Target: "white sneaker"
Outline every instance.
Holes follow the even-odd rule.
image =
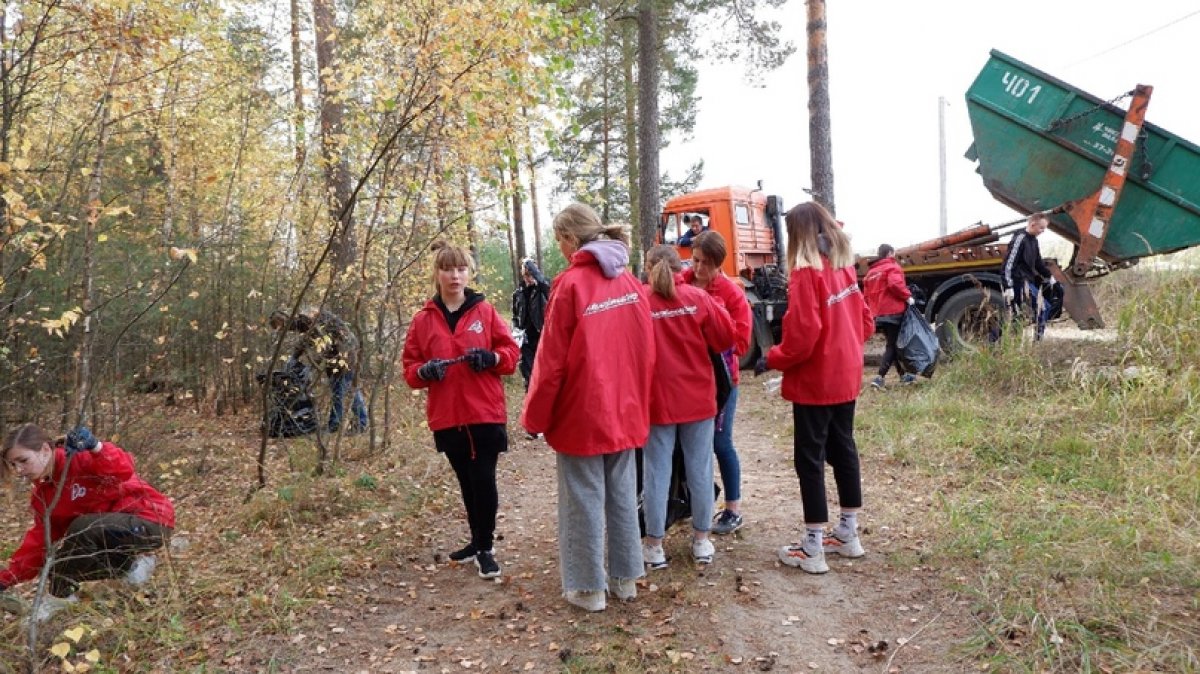
[[[636,598],[637,592],[636,579],[625,579],[613,577],[609,579],[609,592],[617,599],[624,601],[628,601]]]
[[[125,575],[123,579],[127,584],[136,587],[143,585],[150,579],[156,567],[156,557],[153,555],[140,555],[134,561],[130,569]]]
[[[644,561],[647,567],[652,570],[666,568],[668,564],[662,544],[653,546],[643,543],[642,550]]]
[[[847,536],[836,531],[830,535],[823,538],[823,546],[825,554],[837,554],[844,557],[851,558],[858,558],[865,555],[865,551],[858,536],[854,535]]]
[[[715,549],[713,544],[709,538],[702,539],[693,539],[692,546],[692,554],[694,559],[697,564],[711,564],[715,553]]]
[[[828,572],[829,568],[825,561],[824,550],[820,550],[815,556],[806,552],[801,544],[780,547],[778,554],[780,560],[783,564],[793,567],[799,568],[810,574],[822,574]]]
[[[606,606],[605,591],[566,591],[565,596],[567,602],[586,611],[593,612],[597,612],[605,610]]]
[[[35,623],[43,623],[47,621],[61,610],[79,601],[77,595],[73,594],[65,598],[61,598],[50,595],[44,596],[37,608],[32,618]]]

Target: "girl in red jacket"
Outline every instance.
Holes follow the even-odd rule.
[[[470,528],[471,542],[448,556],[455,561],[473,559],[481,578],[494,578],[502,574],[495,558],[493,544],[498,502],[496,468],[499,454],[507,450],[507,410],[501,376],[514,373],[520,352],[504,321],[482,295],[467,287],[474,273],[473,258],[463,247],[437,242],[432,246],[435,294],[413,318],[409,326],[402,356],[405,380],[411,388],[427,388],[427,419],[438,452],[444,453],[457,477]]]
[[[667,562],[662,544],[665,533],[666,510],[677,434],[682,448],[690,499],[693,531],[692,556],[698,564],[711,564],[715,549],[709,537],[714,505],[711,496],[713,473],[713,430],[716,413],[716,385],[709,350],[720,353],[733,346],[733,324],[727,312],[704,291],[686,283],[681,273],[682,264],[673,246],[658,245],[645,256],[651,287],[650,307],[656,345],[657,361],[651,390],[650,431],[643,453],[643,498],[647,536],[643,544],[643,559],[650,569],[666,568]]]
[[[692,266],[683,272],[684,281],[704,290],[726,308],[734,325],[734,345],[722,354],[732,378],[733,386],[723,409],[719,411],[715,423],[713,446],[724,489],[725,506],[717,515],[712,526],[712,534],[730,534],[742,526],[740,460],[733,442],[733,425],[739,395],[740,359],[750,350],[752,323],[751,310],[743,287],[726,276],[720,269],[727,255],[727,245],[721,234],[715,231],[703,231],[692,241]]]
[[[877,375],[870,384],[879,390],[885,388],[884,380],[888,371],[894,364],[903,384],[915,382],[915,374],[903,372],[896,353],[901,320],[907,306],[914,302],[911,292],[907,287],[904,272],[895,258],[894,248],[888,244],[881,244],[878,250],[878,259],[872,263],[863,281],[863,290],[867,304],[874,316],[876,330],[883,333],[885,338],[885,348]]]
[[[170,535],[174,526],[174,510],[171,501],[136,475],[131,456],[111,442],[99,442],[85,426],[72,431],[61,445],[56,446],[39,426],[30,423],[18,427],[4,439],[0,476],[7,477],[10,470],[33,483],[30,504],[35,519],[6,569],[0,572],[0,591],[37,577],[49,557],[49,596],[41,599],[34,617],[39,622],[75,600],[79,582],[121,577],[134,586],[146,583],[156,564],[152,554]],[[45,546],[47,524],[54,549],[49,556]]]
[[[858,287],[849,239],[823,206],[810,202],[793,207],[786,216],[789,267],[788,308],[783,318],[783,340],[756,364],[756,374],[771,368],[783,372],[781,396],[793,403],[794,429],[794,465],[800,484],[806,533],[803,543],[781,547],[779,557],[783,563],[816,574],[827,572],[826,552],[857,558],[865,554],[857,533],[857,514],[862,505],[859,458],[853,435],[855,404],[862,383],[864,343],[874,331],[874,321]],[[823,537],[823,527],[829,522],[823,469],[827,461],[833,469],[841,510],[839,521],[829,537]]]
[[[624,601],[636,597],[636,579],[644,574],[636,500],[636,448],[644,446],[649,430],[650,385],[655,363],[655,347],[646,290],[628,270],[628,239],[621,225],[603,225],[594,210],[578,202],[567,207],[554,218],[554,234],[570,266],[553,281],[546,318],[520,423],[530,433],[542,433],[555,452],[558,480],[558,537],[562,586],[568,602],[591,612],[606,609],[605,589]]]

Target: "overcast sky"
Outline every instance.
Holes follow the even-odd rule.
[[[1102,99],[1111,99],[1141,83],[1155,86],[1146,120],[1191,141],[1200,143],[1200,0],[1006,0],[1002,3],[955,0],[900,2],[892,0],[828,0],[827,11],[835,198],[838,214],[852,234],[856,251],[869,251],[883,241],[899,246],[936,236],[940,225],[938,99],[945,96],[949,231],[982,221],[997,224],[1020,216],[992,199],[964,154],[972,139],[963,96],[994,48]],[[662,158],[662,167],[676,175],[700,157],[706,162],[702,187],[736,184],[752,186],[761,178],[767,192],[782,195],[788,207],[808,198],[801,190],[810,186],[805,41],[806,8],[802,0],[792,0],[778,13],[785,32],[800,48],[784,67],[763,77],[760,86],[750,86],[741,65],[702,65],[700,74],[698,122],[690,142],[675,141]]]

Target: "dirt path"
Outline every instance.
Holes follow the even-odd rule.
[[[790,407],[752,377],[743,383],[735,436],[743,466],[745,527],[732,536],[718,538],[716,562],[708,568],[691,565],[686,526],[673,527],[665,544],[673,565],[644,579],[633,603],[612,602],[604,613],[586,614],[566,604],[560,596],[557,562],[554,464],[550,448],[516,433],[512,450],[501,462],[501,513],[496,556],[504,566],[504,577],[495,582],[478,579],[474,567],[446,562],[444,554],[460,541],[446,539],[447,526],[430,527],[424,540],[397,541],[402,558],[349,581],[312,614],[312,628],[276,646],[295,671],[379,672],[536,671],[863,671],[958,672],[971,668],[948,649],[971,623],[964,603],[938,587],[934,570],[922,564],[922,524],[933,486],[888,461],[880,448],[862,448],[867,509],[861,518],[866,557],[858,561],[830,558],[831,573],[814,577],[776,562],[776,548],[799,537],[799,490],[791,464]],[[872,391],[860,403],[860,416],[871,412]],[[463,518],[456,510],[429,517]]]

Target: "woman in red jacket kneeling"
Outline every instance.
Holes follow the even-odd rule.
[[[508,450],[506,403],[501,377],[514,373],[520,352],[503,319],[482,295],[467,287],[475,272],[469,250],[437,241],[434,245],[434,295],[413,318],[408,329],[402,357],[405,380],[411,388],[428,388],[427,417],[437,451],[445,454],[457,477],[471,532],[471,542],[448,556],[455,561],[473,560],[481,578],[493,578],[502,575],[494,556],[494,535],[498,504],[496,469],[499,454]]]
[[[756,366],[756,374],[770,368],[783,372],[781,396],[793,403],[794,429],[794,466],[800,482],[805,531],[804,542],[779,549],[782,563],[816,574],[827,572],[826,552],[854,558],[865,554],[857,533],[857,515],[862,505],[859,457],[853,435],[855,404],[862,384],[864,343],[874,331],[874,321],[857,283],[850,243],[840,226],[821,205],[811,202],[795,206],[786,216],[789,270],[788,307],[783,319],[783,338]],[[822,530],[829,520],[826,498],[824,464],[832,466],[841,510],[839,522],[828,537]]]
[[[113,443],[98,441],[85,426],[71,432],[63,444],[56,446],[42,428],[31,423],[22,425],[8,435],[4,443],[0,475],[7,477],[10,470],[32,482],[31,505],[35,519],[6,569],[0,572],[0,591],[37,577],[46,561],[50,558],[49,595],[41,600],[35,619],[41,621],[66,604],[75,602],[79,582],[122,577],[133,586],[145,583],[154,569],[155,559],[151,553],[163,545],[175,526],[172,502],[136,474],[131,456]],[[47,523],[50,541],[55,547],[48,556],[45,544]]]

